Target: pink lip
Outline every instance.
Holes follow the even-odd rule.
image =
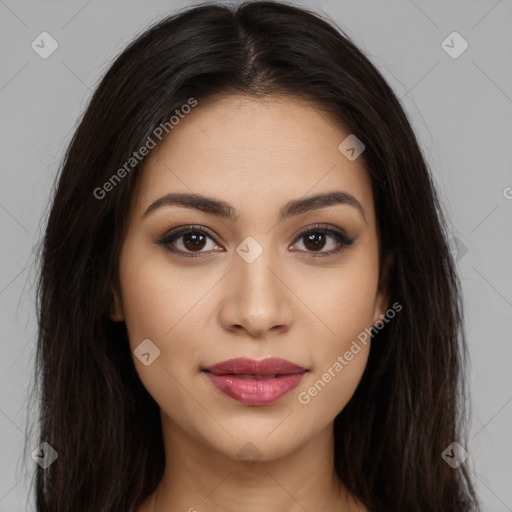
[[[306,369],[281,358],[267,358],[259,361],[246,358],[235,358],[202,369],[216,388],[228,396],[246,405],[266,405],[276,401],[297,386],[307,371]]]

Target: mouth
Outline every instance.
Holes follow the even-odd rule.
[[[201,369],[215,387],[225,395],[245,405],[267,405],[275,402],[296,387],[308,371],[307,369],[283,359],[271,357],[258,361],[253,359],[243,358],[232,359]]]

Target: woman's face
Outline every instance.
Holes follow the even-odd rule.
[[[370,181],[361,158],[350,159],[337,147],[350,133],[308,103],[277,97],[256,100],[238,95],[199,105],[179,121],[167,138],[148,155],[132,206],[119,263],[120,288],[112,318],[126,322],[134,362],[141,381],[159,405],[165,428],[232,458],[241,458],[241,448],[258,452],[247,456],[270,461],[292,452],[325,430],[353,395],[366,366],[370,344],[361,343],[361,334],[384,314],[388,303],[378,287],[378,236]],[[294,365],[241,361],[211,368],[220,362],[242,358],[260,361],[278,357]],[[337,193],[333,201],[308,199],[319,195]],[[184,194],[182,204],[172,203],[168,194]],[[187,225],[186,232],[172,237],[174,230]]]

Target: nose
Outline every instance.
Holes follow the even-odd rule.
[[[293,294],[287,282],[287,277],[283,266],[278,263],[277,258],[273,258],[270,251],[264,250],[254,261],[249,262],[237,254],[234,258],[234,268],[229,272],[224,281],[224,289],[220,312],[220,319],[223,326],[226,330],[259,339],[264,338],[288,331],[291,327],[293,310],[292,306]]]

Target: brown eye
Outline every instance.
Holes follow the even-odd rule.
[[[158,243],[164,246],[165,249],[174,254],[185,257],[200,257],[202,254],[210,252],[204,249],[208,246],[208,240],[212,241],[210,249],[218,247],[214,242],[212,235],[203,228],[196,228],[193,226],[185,226],[166,234]]]
[[[350,238],[341,232],[323,227],[320,225],[310,228],[300,234],[297,238],[300,242],[302,242],[305,248],[304,252],[308,253],[311,257],[324,256],[328,256],[340,252],[348,246],[352,245],[356,239]],[[327,245],[327,250],[323,250]]]
[[[197,250],[201,250],[205,245],[206,237],[200,233],[191,233],[189,234],[182,235],[183,241],[183,245],[189,250],[193,251]]]
[[[326,242],[326,235],[322,233],[313,233],[304,236],[304,240],[305,240],[304,244],[308,250],[316,251],[321,249],[325,246]]]

